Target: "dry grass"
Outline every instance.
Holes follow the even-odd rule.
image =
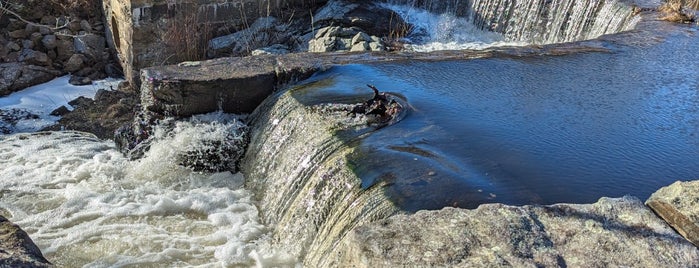
[[[658,7],[658,10],[662,15],[660,19],[662,20],[679,23],[690,23],[695,21],[694,15],[687,13],[684,9],[681,1],[675,1],[671,0],[662,4],[662,5]]]
[[[213,31],[212,27],[205,18],[200,18],[198,12],[184,9],[180,7],[176,7],[174,11],[174,16],[168,19],[166,32],[164,34],[164,42],[166,46],[165,50],[167,55],[166,59],[164,63],[168,63],[188,61],[197,61],[206,59],[206,54],[208,42],[213,37]]]

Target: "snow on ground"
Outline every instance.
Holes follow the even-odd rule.
[[[74,109],[67,103],[81,96],[89,98],[93,98],[99,89],[111,90],[111,88],[116,88],[119,83],[124,80],[109,78],[104,80],[96,81],[91,85],[81,86],[75,86],[68,83],[70,76],[66,75],[55,79],[43,84],[33,86],[0,98],[0,135],[22,132],[33,132],[56,123],[60,117],[49,115],[52,111],[62,106],[66,106],[70,110]]]

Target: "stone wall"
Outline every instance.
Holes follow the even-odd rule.
[[[181,38],[177,35],[190,35],[193,31],[207,40],[196,40],[204,43],[208,41],[207,36],[218,36],[242,29],[253,23],[257,18],[265,16],[274,16],[282,18],[290,16],[294,16],[294,12],[301,12],[324,2],[324,0],[221,0],[217,1],[209,0],[181,0],[177,1],[155,0],[103,0],[103,9],[109,30],[107,34],[109,46],[117,52],[127,80],[138,83],[138,72],[141,68],[178,62],[179,54],[184,53],[179,49],[167,49],[168,38]],[[189,41],[199,36],[181,36]],[[192,22],[185,25],[181,22]]]

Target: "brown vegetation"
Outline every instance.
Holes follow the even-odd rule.
[[[205,18],[200,18],[199,12],[195,11],[187,10],[182,6],[175,6],[172,11],[173,16],[168,19],[168,26],[163,38],[166,46],[164,63],[170,63],[188,61],[197,61],[206,59],[208,41],[213,37],[213,31],[212,27]]]
[[[694,15],[689,13],[685,10],[681,1],[671,0],[664,3],[658,7],[658,10],[662,15],[660,19],[662,20],[679,23],[690,23],[695,21]]]

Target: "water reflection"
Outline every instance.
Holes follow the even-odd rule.
[[[629,194],[644,198],[660,187],[675,181],[699,179],[699,79],[696,75],[699,44],[695,36],[685,36],[677,42],[668,41],[651,46],[635,47],[617,46],[613,53],[588,53],[551,57],[499,58],[443,62],[406,62],[387,64],[342,66],[331,69],[312,78],[325,84],[305,91],[318,103],[329,100],[349,103],[370,97],[372,93],[363,86],[368,82],[383,90],[404,95],[412,105],[410,114],[400,123],[377,131],[359,141],[350,162],[366,188],[379,181],[389,182],[384,192],[406,210],[431,209],[447,206],[473,207],[485,202],[500,202],[512,204],[571,202],[593,202],[603,195],[615,197]]]

